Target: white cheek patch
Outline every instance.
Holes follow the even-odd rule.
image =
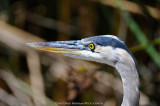
[[[97,46],[97,49],[96,47],[95,52],[99,52],[101,55],[103,59],[102,58],[103,63],[105,63],[109,65],[114,66],[114,64],[117,58],[116,59],[116,55],[114,51],[115,51],[111,46],[103,47]]]
[[[81,51],[80,54],[85,57],[93,61],[97,61],[95,60],[100,59],[102,58],[100,54],[98,53],[93,52],[89,51]]]
[[[114,48],[110,46],[104,47],[97,46],[95,50],[95,52],[99,52],[101,55],[102,57],[103,55],[102,60],[102,61],[112,66],[115,66],[115,63],[119,61],[120,62],[125,62],[123,63],[127,62],[126,63],[131,65],[132,64],[134,63],[135,65],[135,63],[132,57],[126,50],[119,48]]]
[[[104,57],[109,58],[113,55],[113,51],[114,51],[112,47],[111,46],[103,47],[102,47],[98,45],[97,46],[95,50],[95,52],[97,52],[103,55]]]
[[[82,51],[76,51],[79,52],[77,53],[81,55],[66,54],[64,54],[62,55],[68,56],[73,58],[87,60],[92,61],[101,62],[99,60],[103,59],[102,58],[100,54],[98,53],[91,52],[91,51],[84,50]]]
[[[76,51],[78,55],[70,54],[65,54],[63,55],[71,57],[73,58],[86,60],[98,62],[107,64],[112,66],[115,67],[116,63],[116,62],[120,62],[130,65],[130,66],[134,64],[132,63],[136,64],[135,63],[132,57],[128,52],[123,49],[119,48],[114,48],[110,46],[104,47],[97,45],[94,51],[95,51],[95,52],[84,50],[80,51]]]

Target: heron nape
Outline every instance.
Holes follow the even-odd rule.
[[[114,67],[119,73],[121,77],[123,84],[123,100],[121,106],[138,106],[139,104],[140,93],[139,88],[140,83],[139,82],[139,77],[136,66],[135,60],[131,53],[127,47],[124,42],[117,37],[112,35],[99,35],[101,36],[96,36],[82,39],[82,40],[59,41],[44,42],[28,43],[27,44],[32,47],[34,47],[38,49],[51,52],[60,53],[73,58],[81,59],[85,60],[98,62],[100,63],[104,63]]]

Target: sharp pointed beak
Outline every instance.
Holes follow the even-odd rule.
[[[32,43],[28,43],[26,44],[37,49],[46,51],[51,52],[65,54],[70,54],[79,55],[79,52],[77,52],[84,49],[82,42],[80,41],[82,40],[75,40],[71,41],[62,41],[46,42],[40,42]]]

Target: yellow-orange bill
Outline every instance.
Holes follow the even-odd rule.
[[[26,44],[37,49],[50,52],[65,54],[70,54],[79,55],[79,51],[83,49],[83,46],[80,44],[82,44],[80,40],[76,40],[72,41],[58,41],[46,42],[42,42],[28,43]]]
[[[36,48],[36,49],[45,51],[50,52],[58,53],[65,54],[74,54],[79,55],[79,53],[75,51],[70,50],[62,48],[50,48],[40,47],[30,46],[35,48]]]

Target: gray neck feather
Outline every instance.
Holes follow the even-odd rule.
[[[124,61],[117,62],[115,66],[115,67],[120,74],[121,78],[122,78],[123,86],[123,101],[121,106],[139,106],[139,100],[140,96],[139,87],[140,83],[139,85],[139,76],[136,68],[135,63],[131,62],[126,62],[123,60]]]

